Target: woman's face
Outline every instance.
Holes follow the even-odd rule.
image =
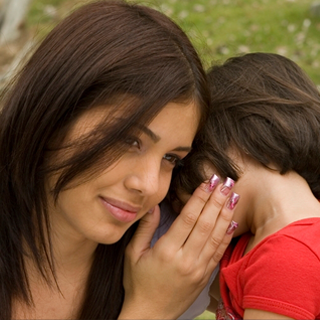
[[[117,242],[131,225],[142,217],[165,197],[170,183],[172,171],[177,161],[185,157],[189,151],[199,123],[198,107],[192,103],[187,105],[172,102],[165,107],[143,131],[138,141],[133,142],[129,150],[117,161],[97,176],[70,189],[65,190],[60,193],[56,204],[52,204],[49,212],[53,230],[80,240],[88,239],[98,243],[111,244]],[[91,110],[81,116],[67,136],[67,140],[71,141],[80,137],[94,128],[105,115],[106,111],[101,109],[97,110]],[[48,183],[52,186],[54,181]]]

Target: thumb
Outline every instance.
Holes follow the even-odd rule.
[[[151,241],[160,221],[160,209],[158,204],[151,213],[149,212],[143,216],[140,221],[137,229],[134,235],[129,244],[135,253],[140,257],[146,250],[150,249]]]

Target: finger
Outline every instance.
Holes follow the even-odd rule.
[[[130,254],[135,256],[137,260],[146,250],[150,249],[151,241],[160,221],[160,209],[158,205],[154,208],[153,212],[149,212],[143,216],[139,223],[139,225],[133,237],[128,245],[127,253],[130,252]]]
[[[213,258],[217,263],[221,258],[223,253],[231,239],[230,234],[234,232],[234,231],[238,225],[232,219],[235,208],[239,200],[240,196],[236,193],[232,193],[230,197],[221,211],[218,217],[214,228],[200,255],[199,260],[204,262],[208,261]]]
[[[197,222],[188,239],[184,245],[185,254],[190,254],[194,256],[196,252],[198,257],[200,255],[207,242],[209,241],[213,230],[217,230],[213,239],[217,241],[221,241],[225,231],[219,229],[221,224],[220,220],[223,220],[227,225],[230,223],[232,215],[230,215],[230,208],[228,211],[225,206],[225,203],[231,190],[234,185],[234,181],[228,177],[223,184],[216,188],[210,197],[202,211],[201,215],[199,217]],[[219,222],[218,231],[216,223]],[[216,242],[216,247],[218,246],[220,242]]]
[[[183,246],[197,222],[200,215],[213,190],[219,182],[219,178],[215,175],[207,182],[202,183],[195,191],[186,204],[168,231],[163,237],[162,241],[166,241],[172,245],[174,244],[176,250],[180,249]]]
[[[217,249],[211,259],[212,260],[214,264],[213,268],[215,268],[218,264],[223,256],[233,237],[234,232],[237,227],[237,223],[234,227],[231,227],[231,233],[226,232],[224,236],[222,241]],[[233,220],[232,222],[227,229],[229,229],[230,227],[233,223]]]
[[[206,272],[204,272],[210,276],[216,267],[217,267],[221,260],[230,243],[233,238],[234,232],[238,225],[232,221],[233,222],[229,225],[228,229],[230,229],[230,232],[226,232],[222,241],[212,257],[211,258],[207,266]]]

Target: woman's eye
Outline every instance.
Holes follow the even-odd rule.
[[[132,140],[131,146],[139,147],[140,146],[139,141],[135,140],[133,142]]]
[[[140,144],[141,146],[139,139],[134,138],[130,138],[126,140],[127,145],[131,145],[129,146],[132,147],[140,148]]]
[[[179,156],[170,154],[165,154],[163,157],[163,159],[167,161],[174,166],[177,166],[181,164],[182,163],[182,159]]]

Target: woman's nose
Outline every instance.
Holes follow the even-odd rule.
[[[153,159],[155,158],[146,157],[146,159],[139,159],[128,175],[125,180],[126,188],[140,193],[141,195],[148,196],[155,194],[159,191],[160,187],[161,167],[161,160]]]

